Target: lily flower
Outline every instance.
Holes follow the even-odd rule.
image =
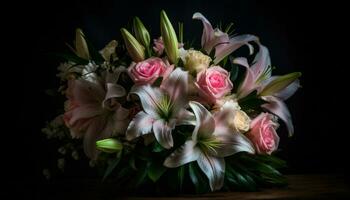
[[[227,126],[224,120],[230,112],[224,110],[213,115],[204,107],[204,106],[197,102],[192,101],[189,104],[195,115],[196,119],[196,124],[191,139],[186,141],[183,146],[173,152],[164,162],[164,166],[171,168],[179,167],[180,166],[196,160],[200,168],[206,175],[208,177],[210,186],[212,191],[218,190],[223,186],[225,170],[225,160],[223,158],[243,151],[251,153],[255,153],[254,148],[249,139],[242,134],[232,132]]]
[[[68,85],[67,96],[68,98],[66,111],[64,115],[64,120],[66,125],[69,129],[73,138],[84,138],[84,150],[86,155],[92,159],[97,159],[98,152],[96,148],[96,141],[102,139],[110,137],[117,134],[124,134],[129,121],[128,117],[129,115],[129,110],[122,107],[117,98],[126,96],[126,92],[124,88],[116,83],[122,70],[121,68],[113,73],[109,73],[105,75],[103,80],[99,79],[92,81],[85,79],[72,79],[68,81]]]
[[[191,120],[192,114],[185,109],[188,103],[186,98],[188,87],[188,73],[178,68],[170,74],[168,78],[164,79],[159,89],[152,87],[149,84],[133,88],[130,94],[135,94],[139,96],[143,109],[143,110],[138,113],[130,123],[126,133],[126,138],[130,140],[153,132],[156,140],[165,148],[170,149],[173,145],[173,139],[171,134],[176,125],[185,124],[192,124],[194,120]]]
[[[245,44],[250,48],[251,55],[253,51],[253,47],[248,43],[253,41],[258,42],[259,39],[256,36],[247,34],[231,37],[226,33],[217,28],[214,30],[211,24],[202,14],[197,12],[193,15],[193,19],[198,19],[202,21],[204,27],[202,35],[201,44],[203,48],[206,52],[209,55],[214,48],[215,51],[214,65],[218,64],[221,60]]]
[[[300,71],[292,73],[282,76],[271,76],[271,63],[268,49],[262,45],[259,45],[260,49],[253,62],[254,64],[250,66],[249,65],[246,58],[236,58],[233,62],[240,65],[244,66],[246,69],[246,74],[242,84],[238,87],[237,92],[238,100],[246,96],[253,91],[257,90],[258,95],[264,100],[268,102],[267,104],[263,104],[262,107],[281,118],[286,124],[290,136],[293,135],[294,129],[290,113],[287,107],[283,101],[287,99],[295,93],[300,86],[300,83],[298,79],[301,75]]]

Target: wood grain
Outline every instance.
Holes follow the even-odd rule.
[[[48,190],[49,187],[42,187],[37,189],[37,199],[81,199],[85,200],[92,199],[117,199],[140,200],[149,200],[153,199],[158,200],[184,200],[188,199],[201,200],[211,199],[224,200],[232,199],[243,200],[259,200],[272,199],[276,200],[283,199],[333,199],[350,199],[350,188],[344,176],[340,175],[331,175],[288,175],[289,185],[284,188],[280,188],[264,189],[258,192],[217,192],[200,195],[181,195],[174,197],[133,197],[132,195],[127,197],[118,195],[118,193],[114,192],[115,188],[111,185],[101,185],[100,181],[92,180],[73,180],[63,183],[55,183],[55,187]]]

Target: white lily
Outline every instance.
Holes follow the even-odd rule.
[[[178,68],[177,68],[164,80],[159,88],[155,88],[148,85],[138,86],[132,89],[131,94],[133,93],[139,96],[143,109],[136,115],[131,123],[130,123],[126,133],[126,139],[131,140],[140,136],[148,134],[153,132],[156,140],[165,148],[170,149],[173,145],[173,139],[171,134],[176,125],[185,124],[193,124],[192,113],[185,109],[188,102],[186,98],[188,89],[188,73]]]
[[[198,165],[208,178],[210,186],[212,191],[218,190],[223,186],[225,170],[225,162],[224,157],[226,157],[242,151],[253,153],[255,152],[253,147],[248,138],[247,138],[242,134],[234,133],[228,128],[224,119],[226,118],[229,112],[225,110],[212,115],[204,106],[197,102],[190,102],[189,104],[195,114],[196,120],[196,125],[191,139],[186,141],[185,144],[175,151],[163,162],[166,167],[174,168],[196,160]]]
[[[294,131],[291,115],[284,101],[294,94],[300,86],[298,78],[301,76],[301,72],[296,72],[292,73],[282,76],[271,76],[271,63],[268,49],[264,46],[260,44],[259,49],[260,49],[253,62],[254,64],[250,66],[246,58],[235,58],[234,63],[244,66],[246,69],[246,74],[242,84],[238,87],[237,94],[238,99],[243,98],[253,91],[257,90],[259,96],[263,99],[269,103],[263,104],[262,107],[274,114],[284,121],[287,127],[289,133],[289,137],[293,135]]]
[[[215,57],[213,62],[216,65],[223,59],[239,48],[244,45],[248,45],[251,55],[253,52],[253,46],[248,43],[254,41],[258,43],[259,39],[256,36],[247,34],[231,37],[226,33],[217,28],[214,30],[211,24],[202,14],[197,12],[193,15],[193,19],[197,19],[202,21],[203,25],[203,31],[202,35],[201,44],[206,53],[210,54],[213,49],[215,49]]]

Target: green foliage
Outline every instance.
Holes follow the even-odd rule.
[[[266,155],[251,155],[247,153],[239,153],[227,159],[226,166],[225,177],[225,181],[234,188],[241,190],[248,191],[256,191],[259,187],[266,186],[283,186],[287,185],[286,178],[276,169],[286,167],[285,162],[273,156]]]
[[[178,169],[178,174],[177,172],[178,176],[178,182],[179,180],[178,184],[181,192],[183,187],[184,182],[185,170],[186,165],[182,165],[184,166],[180,166]]]
[[[158,77],[153,84],[154,87],[159,87],[161,84],[163,80],[163,77]]]
[[[238,102],[242,109],[243,110],[249,114],[250,113],[253,111],[257,112],[261,111],[261,105],[267,103],[266,101],[262,99],[257,95],[257,91],[255,89],[254,91],[250,93],[250,94],[243,98],[238,101]]]
[[[168,168],[164,167],[162,162],[158,162],[156,161],[152,163],[151,163],[147,173],[149,178],[154,182],[157,182],[158,180],[164,173],[167,169]]]
[[[151,150],[154,152],[158,152],[156,153],[161,152],[167,149],[165,149],[165,148],[160,145],[156,140],[153,145],[153,149]]]
[[[238,76],[239,70],[238,65],[235,64],[231,61],[230,60],[231,65],[230,74],[230,79],[232,83],[234,83]],[[231,58],[229,59],[231,60]]]
[[[204,193],[210,191],[210,187],[209,187],[207,179],[204,176],[201,170],[196,162],[193,162],[189,163],[189,175],[191,180],[195,187],[196,193]]]
[[[108,166],[103,177],[102,181],[103,181],[109,176],[119,163],[121,159],[121,153],[120,151],[116,158],[114,158],[110,164]]]

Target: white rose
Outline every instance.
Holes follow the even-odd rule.
[[[236,132],[243,133],[247,132],[250,128],[251,119],[250,118],[244,111],[243,112],[237,102],[231,99],[229,100],[228,100],[221,106],[221,110],[229,110],[230,112],[229,116],[227,118],[227,122],[229,127],[236,133]]]

